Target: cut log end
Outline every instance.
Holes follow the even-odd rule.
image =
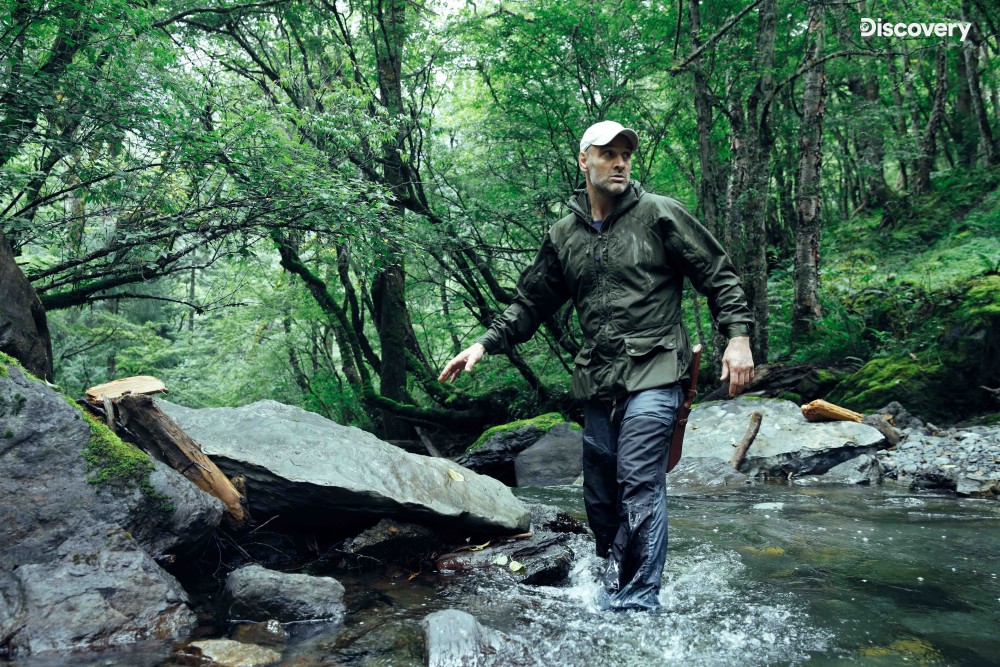
[[[168,392],[163,382],[152,376],[136,376],[121,379],[95,386],[86,390],[86,400],[92,404],[100,405],[106,400],[116,400],[127,394],[141,394],[145,395]]]
[[[833,404],[821,399],[817,399],[807,404],[801,406],[802,413],[806,420],[811,422],[828,421],[846,421],[861,422],[863,418],[861,414],[845,408]]]

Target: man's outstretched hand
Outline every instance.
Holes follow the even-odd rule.
[[[740,336],[730,339],[722,360],[722,373],[720,377],[721,382],[729,379],[730,383],[729,396],[734,397],[743,391],[754,378],[754,365],[750,348],[749,336]]]
[[[460,374],[463,369],[468,372],[471,372],[473,367],[484,355],[486,350],[482,344],[475,343],[454,357],[445,367],[438,379],[439,382],[454,382]]]

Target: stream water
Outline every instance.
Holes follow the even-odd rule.
[[[594,604],[599,564],[589,537],[574,536],[575,562],[568,585],[561,587],[526,587],[502,576],[479,574],[401,576],[337,574],[348,590],[349,615],[345,629],[298,628],[284,651],[282,666],[402,667],[423,665],[422,617],[435,610],[452,607],[469,611],[483,623],[512,637],[499,656],[503,665],[629,666],[880,665],[1000,665],[1000,503],[875,489],[765,485],[704,495],[670,495],[670,547],[662,595],[665,613],[601,613]],[[581,491],[575,487],[515,490],[526,501],[555,505],[583,518]],[[100,665],[174,665],[172,661],[134,654],[102,657]]]
[[[661,615],[600,613],[593,602],[599,565],[589,540],[581,536],[574,545],[578,555],[568,587],[532,587],[498,582],[495,577],[458,575],[448,583],[369,581],[378,592],[348,623],[348,631],[338,639],[317,637],[285,652],[288,659],[313,657],[316,665],[422,665],[421,618],[432,610],[453,606],[469,611],[484,624],[513,636],[507,664],[588,666],[731,665],[1000,665],[1000,503],[869,489],[795,487],[768,485],[704,496],[670,496],[670,550],[661,599],[667,611]],[[584,516],[579,488],[516,490],[524,500],[554,505]]]

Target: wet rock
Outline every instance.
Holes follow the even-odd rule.
[[[457,552],[441,556],[437,561],[437,570],[452,572],[479,570],[516,582],[535,585],[557,585],[565,582],[569,574],[574,554],[569,544],[570,540],[569,534],[537,531],[530,538],[506,541],[498,541],[482,549]],[[510,568],[512,562],[523,566],[514,570]]]
[[[345,612],[343,601],[344,587],[336,580],[329,577],[316,577],[303,574],[283,573],[252,565],[234,571],[229,575],[223,597],[227,608],[227,618],[233,621],[267,621],[273,619],[283,623],[306,621],[327,621],[337,623],[343,623]]]
[[[422,620],[425,642],[425,664],[429,667],[488,667],[504,664],[501,653],[503,645],[510,641],[502,633],[482,625],[471,614],[455,609],[445,609],[428,615]]]
[[[666,477],[668,490],[675,490],[682,489],[686,492],[696,491],[700,489],[716,489],[720,487],[741,487],[754,483],[749,475],[736,470],[728,463],[715,458],[707,458],[685,455]]]
[[[276,647],[284,645],[288,639],[288,634],[284,627],[279,621],[272,619],[264,622],[241,624],[236,627],[231,634],[231,639],[242,643]]]
[[[188,607],[186,595],[174,578],[160,568],[153,558],[190,549],[205,539],[222,519],[222,505],[170,469],[152,462],[137,450],[119,443],[104,449],[107,458],[93,457],[90,465],[84,455],[92,443],[91,426],[64,397],[42,383],[29,380],[17,367],[0,364],[0,471],[0,569],[4,602],[0,607],[0,630],[10,646],[19,648],[22,654],[73,649],[98,649],[154,639],[170,639],[185,635],[196,621]],[[103,477],[109,470],[128,471],[120,477]],[[130,459],[134,466],[121,465]]]
[[[456,459],[457,463],[481,474],[490,476],[509,486],[516,486],[515,458],[523,451],[534,444],[556,425],[564,423],[560,415],[553,413],[528,420],[498,427],[487,432],[486,439],[480,444],[472,447]]]
[[[240,642],[228,639],[213,639],[191,642],[185,649],[181,655],[201,658],[200,664],[206,667],[266,667],[277,664],[281,659],[281,654],[274,649]]]
[[[563,510],[556,507],[540,504],[533,504],[529,506],[531,514],[531,531],[547,531],[555,533],[564,533],[583,534],[587,532],[587,528],[581,520]]]
[[[517,486],[522,487],[539,487],[571,484],[582,472],[583,432],[571,428],[569,424],[558,424],[528,448],[518,454],[514,462]]]
[[[878,457],[868,454],[864,454],[853,459],[844,462],[835,466],[822,475],[798,478],[798,482],[811,483],[829,483],[853,485],[875,485],[880,481],[881,473]]]
[[[894,426],[899,429],[913,429],[915,430],[923,428],[924,424],[920,419],[912,415],[897,401],[893,401],[882,408],[874,411],[875,414],[886,415],[890,415]]]
[[[439,548],[442,539],[435,531],[422,525],[398,522],[390,519],[383,519],[379,523],[344,544],[342,550],[346,554],[345,561],[348,566],[363,569],[371,569],[383,567],[387,565],[402,565],[422,560]]]
[[[936,467],[927,468],[919,471],[915,474],[911,486],[912,489],[947,491],[955,491],[957,486],[957,477],[953,470],[947,470]]]
[[[228,475],[242,475],[247,480],[248,498],[255,517],[281,516],[284,520],[308,526],[327,527],[349,522],[352,517],[387,517],[443,524],[471,531],[522,531],[528,527],[528,510],[503,484],[444,459],[409,454],[357,428],[341,425],[303,409],[267,400],[236,408],[191,409],[157,400],[157,404],[185,430]]]
[[[833,422],[811,423],[805,420],[798,405],[784,400],[739,398],[734,400],[696,405],[692,412],[684,446],[685,457],[713,458],[725,462],[731,459],[734,451],[733,444],[741,441],[748,427],[750,414],[756,410],[764,413],[761,428],[740,470],[752,476],[765,472],[778,476],[790,473],[797,475],[820,474],[845,461],[863,454],[872,454],[886,443],[882,434],[870,426],[852,422]]]
[[[16,263],[12,250],[1,230],[0,232],[0,351],[15,358],[31,373],[40,378],[52,379],[52,354],[46,314],[32,286]]]
[[[997,475],[992,478],[981,477],[982,473],[974,474],[969,473],[958,477],[955,490],[960,495],[978,497],[990,497],[995,498],[1000,496],[1000,479]]]
[[[23,564],[8,575],[22,592],[22,624],[11,642],[23,653],[40,653],[73,649],[109,648],[148,639],[169,640],[186,635],[194,626],[195,617],[188,607],[186,594],[177,581],[163,570],[119,528],[116,533],[76,536],[61,544],[45,561]]]

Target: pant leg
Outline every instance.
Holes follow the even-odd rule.
[[[626,404],[620,428],[617,451],[617,478],[619,482],[623,517],[612,546],[609,562],[604,575],[606,597],[601,606],[612,609],[651,609],[659,606],[658,597],[666,555],[668,538],[665,481],[667,454],[677,411],[682,399],[682,390],[678,384],[667,387],[648,390],[631,395]]]
[[[620,498],[617,474],[617,449],[618,429],[617,424],[612,423],[610,405],[590,401],[585,407],[585,426],[583,444],[584,501],[589,524],[596,538],[596,552],[599,557],[607,557],[620,524]]]

